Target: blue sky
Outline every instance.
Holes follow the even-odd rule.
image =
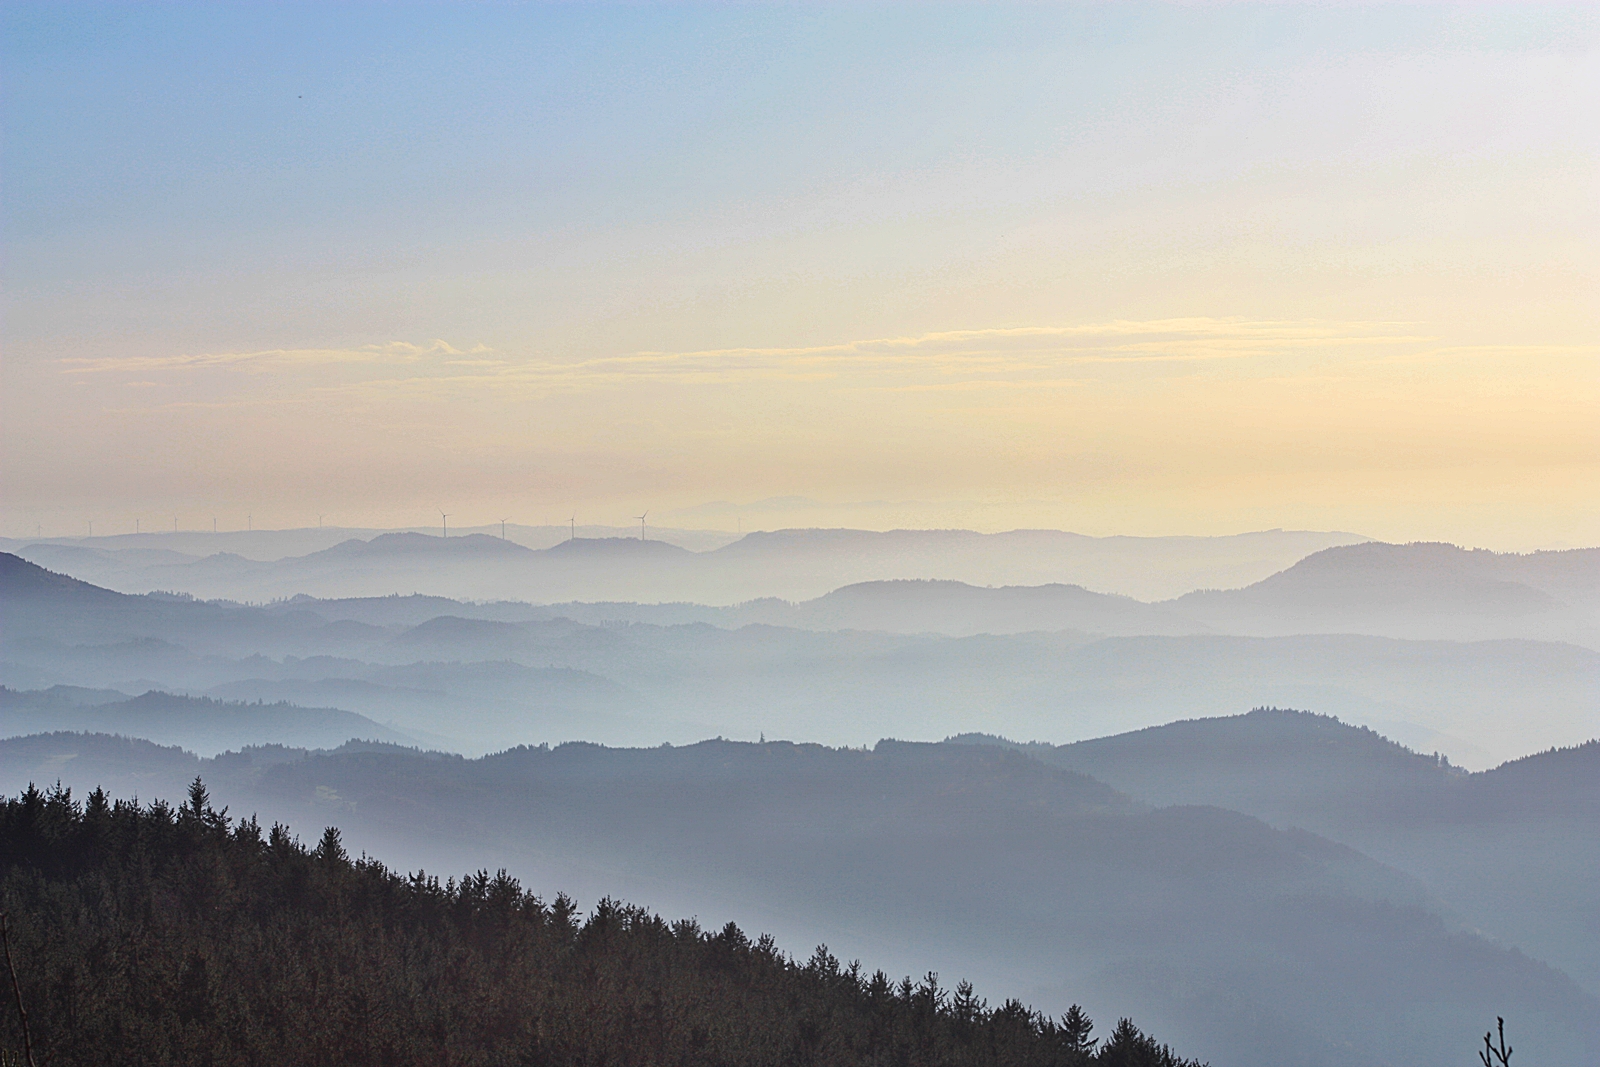
[[[178,508],[243,510],[268,494],[293,513],[345,508],[350,522],[396,521],[447,485],[489,515],[528,498],[629,511],[779,495],[934,502],[908,521],[1069,525],[1140,533],[1314,524],[1519,545],[1593,536],[1597,514],[1578,489],[1597,461],[1584,410],[1595,398],[1596,17],[1590,7],[1277,5],[1085,6],[9,5],[4,10],[5,514],[0,523]],[[1131,321],[1170,355],[1133,362],[1015,344]],[[1302,441],[1252,440],[1229,427],[1332,404],[1335,414]],[[813,349],[938,336],[892,366],[852,357],[819,370]],[[1337,339],[1261,345],[1260,322]],[[1426,441],[1393,429],[1395,410],[1416,410]],[[1220,324],[1235,323],[1229,355],[1211,358]],[[1509,491],[1528,519],[1497,520]],[[985,339],[952,357],[948,334]]]

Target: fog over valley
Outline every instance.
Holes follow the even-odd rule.
[[[1243,585],[1267,577],[1317,549],[1366,540],[1351,534],[1273,531],[1230,537],[1089,537],[1045,529],[986,534],[963,530],[903,530],[801,529],[754,532],[747,536],[690,530],[635,530],[583,527],[525,527],[514,524],[491,530],[371,531],[304,530],[120,535],[86,541],[76,538],[31,541],[0,538],[0,547],[38,563],[128,593],[178,588],[199,597],[262,601],[297,595],[332,597],[386,596],[398,589],[468,599],[550,600],[616,598],[649,602],[681,600],[719,606],[765,597],[807,601],[856,582],[906,578],[940,578],[980,585],[1044,585],[1064,573],[1097,592],[1157,600],[1199,589]]]
[[[1407,4],[564,4],[234,4],[8,0],[0,26],[0,1067],[1586,1067],[1600,1054],[1600,200],[1600,6],[1540,1]]]
[[[137,697],[150,690],[211,699],[343,709],[431,746],[476,754],[518,744],[584,740],[638,746],[760,734],[858,746],[886,737],[929,740],[974,730],[1060,743],[1167,722],[1177,715],[1226,715],[1258,706],[1301,707],[1379,729],[1400,742],[1474,768],[1594,737],[1600,685],[1595,550],[1505,556],[1444,546],[1360,544],[1319,551],[1243,589],[1189,593],[1154,604],[1069,583],[989,588],[941,577],[856,583],[800,603],[764,595],[726,608],[692,603],[460,601],[424,593],[335,600],[301,595],[265,604],[113,594],[8,557],[9,601],[2,684],[19,691],[81,685]],[[211,751],[194,736],[168,732],[159,739]],[[11,698],[70,707],[78,697]],[[405,559],[395,583],[415,580]],[[856,539],[835,537],[843,556]],[[832,567],[810,548],[817,569]]]
[[[1210,573],[1245,540],[1263,555],[1316,535],[1102,545],[1087,559],[1054,554],[1068,538],[1031,534],[1038,557],[1005,540],[937,533],[912,576],[853,583],[798,601],[757,585],[743,602],[457,599],[445,594],[469,581],[512,583],[530,551],[486,538],[379,534],[322,550],[361,560],[376,597],[295,596],[258,602],[114,591],[10,553],[0,556],[5,631],[0,642],[0,791],[43,781],[130,797],[180,796],[198,774],[219,802],[306,830],[336,823],[348,843],[407,870],[505,867],[538,892],[633,899],[667,914],[714,915],[895,971],[935,968],[1059,1013],[1075,1002],[1102,1016],[1125,1012],[1220,1064],[1339,1063],[1345,1034],[1359,1026],[1386,1061],[1445,1064],[1450,1034],[1485,1012],[1516,1012],[1530,1030],[1523,1046],[1554,1058],[1593,1046],[1600,1012],[1600,916],[1588,886],[1600,861],[1600,653],[1595,647],[1597,551],[1509,555],[1361,540],[1319,548],[1245,584],[1144,600],[1077,581],[1158,560],[1167,574]],[[740,582],[853,573],[877,536],[799,531],[755,536]],[[580,539],[549,550],[536,579],[564,591],[590,581],[597,552],[628,559],[646,584],[657,561],[717,557],[743,542],[697,553],[646,540],[634,558]],[[93,575],[114,564],[133,575],[157,549],[35,543],[21,552]],[[727,579],[714,561],[668,578],[708,591]],[[1050,579],[1035,585],[966,582],[977,567]]]

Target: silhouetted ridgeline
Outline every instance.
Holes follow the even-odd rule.
[[[989,729],[1015,736],[1106,735],[1184,715],[1228,714],[1259,704],[1307,706],[1379,726],[1398,741],[1479,768],[1547,745],[1579,742],[1600,733],[1600,651],[1547,641],[1422,641],[1328,633],[1273,638],[1207,635],[1100,638],[1079,632],[978,634],[970,637],[745,625],[733,630],[689,621],[706,611],[828,625],[1013,630],[1019,625],[1065,626],[1087,600],[1106,624],[1159,609],[1066,587],[989,590],[927,582],[888,582],[841,590],[807,606],[768,602],[731,610],[675,605],[477,605],[419,597],[349,601],[294,600],[268,608],[113,594],[0,552],[0,681],[32,707],[27,720],[0,711],[0,734],[100,730],[162,740],[203,752],[270,741],[317,748],[360,736],[477,753],[544,741],[581,740],[632,746],[764,733],[854,746],[885,736],[934,736],[971,730],[979,706]],[[341,709],[375,721],[324,731],[298,710],[254,711],[202,732],[190,710],[173,704],[81,711],[152,690],[227,700]],[[595,625],[638,615],[674,624]]]
[[[1425,883],[1337,842],[1210,806],[1150,808],[1090,777],[994,746],[882,742],[869,750],[711,740],[693,746],[622,750],[582,744],[516,749],[478,759],[362,743],[320,753],[261,747],[208,759],[141,741],[76,733],[0,740],[0,792],[59,779],[83,792],[101,785],[119,797],[178,797],[198,773],[232,809],[311,830],[337,824],[347,844],[410,869],[453,871],[505,867],[549,899],[562,889],[588,904],[607,894],[647,904],[664,914],[727,918],[805,948],[821,942],[897,974],[935,971],[972,980],[995,997],[1019,997],[1058,1016],[1078,1001],[1103,1020],[1130,1014],[1189,1053],[1232,1067],[1456,1067],[1485,1019],[1507,1015],[1531,1064],[1591,1064],[1600,1045],[1600,1000],[1527,946],[1565,940],[1582,962],[1594,869],[1576,870],[1594,833],[1561,832],[1574,847],[1569,857],[1543,856],[1514,873],[1525,894],[1544,902],[1499,944],[1450,915],[1459,891],[1474,890],[1473,915],[1501,892],[1460,877],[1444,902]],[[1564,823],[1521,823],[1520,835],[1543,842]],[[1458,850],[1482,867],[1501,850],[1466,844]],[[1538,760],[1525,769],[1528,790],[1544,794]],[[1485,830],[1476,822],[1451,831],[1468,842]],[[1435,854],[1427,838],[1408,855]]]
[[[1143,730],[1058,746],[1036,742],[1016,747],[1047,763],[1092,777],[1156,805],[1210,805],[1250,814],[1275,826],[1299,826],[1419,877],[1468,925],[1553,963],[1593,990],[1600,989],[1600,895],[1592,890],[1600,860],[1600,741],[1548,751],[1471,774],[1434,757],[1413,752],[1373,732],[1323,715],[1260,707],[1246,715],[1179,721]],[[967,734],[952,741],[1012,745],[1001,739]]]
[[[205,755],[255,744],[282,744],[331,748],[353,738],[415,745],[416,739],[357,714],[330,707],[301,707],[284,702],[248,703],[178,695],[153,690],[127,700],[114,691],[61,686],[38,692],[18,692],[0,684],[0,712],[4,717],[3,732],[21,734],[62,730],[115,733],[166,744],[180,744]]]
[[[1047,529],[987,534],[958,530],[871,531],[798,529],[748,534],[733,542],[667,537],[708,551],[692,551],[661,541],[579,527],[575,540],[532,537],[528,546],[479,535],[441,537],[409,532],[348,531],[339,542],[315,531],[210,536],[166,535],[51,544],[0,539],[0,546],[56,570],[121,590],[182,589],[203,596],[261,601],[303,593],[325,596],[380,596],[399,590],[473,598],[519,598],[545,602],[594,598],[729,604],[765,596],[808,599],[855,582],[900,578],[947,578],[979,585],[1032,585],[1064,580],[1148,599],[1177,596],[1196,588],[1237,586],[1260,580],[1321,549],[1366,540],[1355,534],[1275,531],[1224,537],[1097,538]]]
[[[842,966],[821,946],[805,964],[782,955],[768,936],[752,942],[731,922],[716,934],[607,900],[585,921],[565,896],[545,904],[504,874],[451,880],[394,874],[375,861],[349,858],[333,828],[309,851],[278,825],[264,835],[255,819],[235,823],[216,810],[197,779],[184,806],[111,802],[98,790],[80,807],[65,790],[29,791],[0,805],[0,890],[36,1050],[52,1064],[301,1064],[738,1065],[1114,1065],[1118,1067],[1197,1067],[1123,1021],[1096,1051],[1087,1020],[1075,1010],[1058,1023],[1011,1001],[990,1010],[965,983],[946,991],[931,974],[918,983]],[[1,1035],[8,1052],[23,1047],[19,1018],[8,1003]]]

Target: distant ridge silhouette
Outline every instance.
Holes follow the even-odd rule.
[[[729,605],[769,596],[795,601],[812,599],[851,583],[891,579],[948,579],[979,586],[1071,584],[1153,600],[1208,586],[1235,587],[1266,576],[1319,549],[1362,539],[1353,534],[1277,531],[1222,537],[1094,537],[1062,531],[1022,530],[991,534],[962,530],[786,530],[751,533],[719,547],[701,537],[691,539],[707,548],[691,551],[657,538],[653,527],[646,541],[628,535],[564,538],[546,548],[530,548],[484,533],[447,537],[415,531],[385,533],[366,540],[348,537],[330,547],[320,531],[318,551],[282,554],[256,544],[245,555],[270,555],[269,562],[232,553],[235,542],[219,536],[212,542],[229,550],[202,558],[177,554],[145,555],[141,549],[51,543],[18,545],[20,554],[94,582],[123,590],[180,589],[203,597],[264,601],[306,592],[320,596],[365,596],[417,592],[471,599],[662,601]],[[302,547],[313,531],[285,535],[284,546]]]
[[[541,555],[551,558],[579,556],[603,558],[617,556],[630,558],[641,557],[667,559],[687,559],[704,553],[696,553],[661,540],[618,537],[594,538],[577,537],[540,551]]]
[[[1196,591],[1166,602],[1164,606],[1225,632],[1276,634],[1348,632],[1408,637],[1480,638],[1521,636],[1579,641],[1595,648],[1600,641],[1596,612],[1600,605],[1600,548],[1526,554],[1501,554],[1436,543],[1391,544],[1370,542],[1321,550],[1282,571],[1241,589]]]

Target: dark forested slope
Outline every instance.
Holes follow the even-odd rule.
[[[264,835],[256,820],[234,822],[214,808],[197,778],[183,806],[114,802],[96,790],[80,808],[66,791],[29,791],[0,805],[0,901],[30,1026],[26,1036],[8,997],[0,1039],[8,1062],[30,1042],[40,1061],[58,1065],[175,1064],[372,1065],[448,1064],[541,1067],[693,1065],[1104,1065],[1108,1067],[1195,1067],[1123,1020],[1096,1049],[1088,1020],[1075,1009],[1058,1022],[1011,1001],[991,1010],[965,983],[943,990],[932,973],[919,982],[843,966],[821,946],[805,964],[785,957],[768,936],[752,942],[733,922],[712,934],[690,919],[670,924],[642,909],[604,900],[586,920],[566,897],[538,900],[505,873],[448,880],[394,874],[375,861],[350,858],[332,827],[308,850],[277,825]]]
[[[1339,844],[1213,807],[1148,808],[1093,779],[992,747],[882,743],[870,750],[714,741],[687,747],[620,750],[582,744],[514,750],[477,760],[377,746],[352,746],[328,755],[259,749],[195,763],[180,753],[116,739],[55,735],[0,742],[0,789],[19,790],[30,780],[170,796],[197,772],[235,809],[312,827],[340,825],[351,845],[414,866],[451,870],[502,865],[548,894],[563,889],[590,900],[611,892],[671,913],[731,918],[801,945],[819,941],[897,972],[931,968],[972,978],[987,995],[1020,997],[1058,1013],[1077,1000],[1102,1017],[1129,1012],[1191,1053],[1236,1067],[1394,1063],[1453,1067],[1480,1021],[1500,1012],[1531,1030],[1523,1046],[1537,1060],[1576,1063],[1600,1046],[1600,1004],[1560,972],[1447,921],[1418,883]],[[1363,1057],[1351,1058],[1348,1042],[1359,1033]]]

